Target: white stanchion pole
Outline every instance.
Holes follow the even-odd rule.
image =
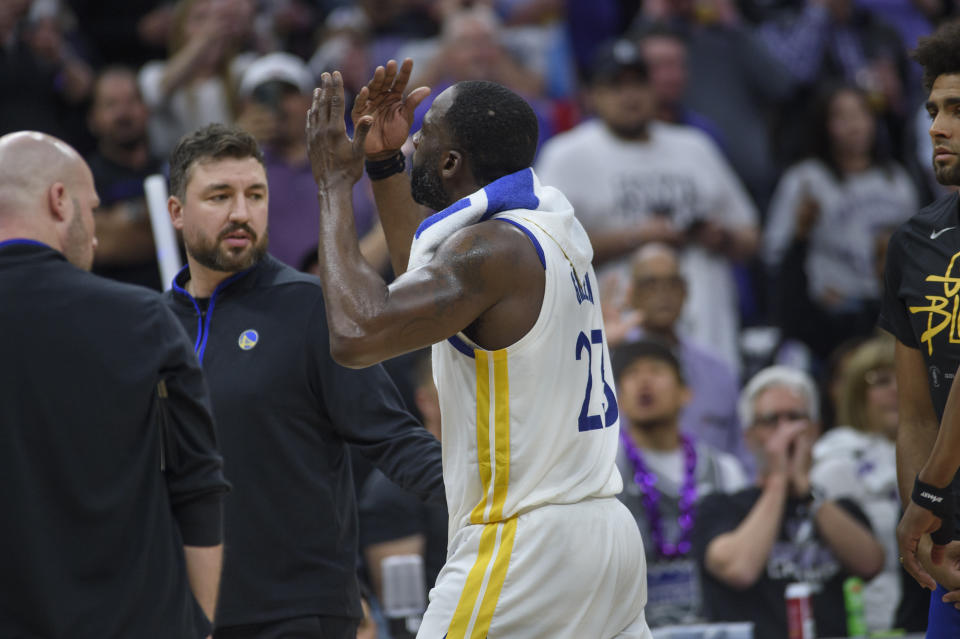
[[[164,290],[168,290],[171,286],[176,273],[181,269],[182,265],[175,232],[169,217],[167,206],[168,194],[165,177],[159,174],[155,174],[147,177],[144,181],[145,194],[155,243],[157,259]]]

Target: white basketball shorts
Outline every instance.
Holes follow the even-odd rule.
[[[448,550],[448,559],[430,593],[430,602],[416,638],[422,639],[652,639],[642,611],[646,602],[646,567],[642,541],[635,521],[625,506],[613,497],[587,500],[575,504],[543,506],[496,524],[468,525],[456,533]]]

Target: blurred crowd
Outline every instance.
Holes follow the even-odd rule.
[[[954,0],[41,0],[0,1],[0,134],[29,128],[62,137],[88,158],[98,190],[96,273],[161,289],[142,180],[165,170],[166,157],[182,135],[210,122],[236,123],[251,132],[263,146],[270,190],[270,253],[287,264],[309,271],[315,260],[318,206],[306,150],[303,120],[320,73],[340,69],[348,94],[358,93],[379,63],[409,57],[415,61],[410,87],[431,86],[433,97],[457,81],[481,79],[499,82],[527,98],[539,118],[541,147],[534,167],[542,183],[562,189],[593,240],[608,340],[628,361],[618,382],[638,385],[623,409],[624,430],[653,416],[709,448],[693,459],[712,459],[717,471],[685,481],[693,444],[659,452],[677,457],[647,460],[648,470],[677,476],[675,507],[685,509],[684,484],[702,485],[700,494],[741,490],[775,458],[791,468],[799,454],[806,480],[854,503],[856,522],[866,522],[887,558],[841,561],[843,571],[876,582],[868,597],[870,628],[910,627],[909,610],[894,618],[903,587],[892,537],[898,511],[892,455],[897,412],[891,343],[875,334],[886,246],[893,228],[946,191],[933,178],[920,69],[908,56],[918,39],[960,13]],[[445,515],[405,504],[374,474],[364,490],[361,534],[368,562],[376,566],[396,539],[418,538],[408,549],[427,554],[428,580],[443,560]],[[761,402],[778,383],[801,399],[791,416],[808,420],[820,441],[777,447],[755,432]],[[741,590],[750,584],[719,578],[720,568],[701,584],[713,607],[698,594],[651,596],[651,624],[722,618],[723,587]],[[386,275],[391,267],[366,178],[355,186],[354,208],[364,256]],[[411,406],[440,435],[423,361],[411,356],[390,365]],[[687,534],[687,552],[710,565],[709,532],[692,525],[659,535]],[[635,457],[625,443],[625,501],[633,500],[639,522],[653,511],[634,490]],[[800,372],[743,391],[746,381],[773,364]],[[649,565],[665,584],[677,575],[654,556]],[[702,512],[731,514],[738,504],[704,504]],[[849,474],[862,491],[837,494]],[[647,552],[661,551],[646,524]],[[376,595],[382,580],[374,566],[369,579]]]

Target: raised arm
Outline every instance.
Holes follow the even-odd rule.
[[[371,116],[363,116],[357,123],[355,140],[347,138],[343,116],[343,89],[340,74],[323,74],[321,89],[316,89],[307,124],[308,147],[320,204],[319,275],[323,283],[332,356],[344,366],[363,367],[443,340],[472,324],[481,314],[500,304],[511,290],[528,283],[526,278],[538,275],[530,269],[530,258],[543,273],[526,237],[511,225],[490,221],[463,228],[444,241],[429,264],[400,276],[389,286],[363,259],[359,251],[351,204],[351,188],[362,172],[363,144],[373,124]]]
[[[884,551],[867,524],[839,503],[828,498],[819,503],[811,492],[810,470],[812,459],[813,433],[807,429],[795,438],[789,456],[790,480],[793,494],[798,496],[809,495],[813,498],[813,519],[820,536],[836,557],[851,574],[869,580],[884,568]]]
[[[386,162],[402,153],[400,149],[408,137],[416,108],[429,93],[429,88],[419,87],[405,96],[404,94],[413,66],[409,58],[399,65],[393,60],[377,68],[372,79],[357,95],[351,114],[355,126],[366,116],[373,119],[363,147],[365,157],[373,163]],[[411,241],[418,226],[429,211],[415,202],[411,194],[409,175],[404,170],[382,179],[371,179],[375,199],[395,275],[399,275],[406,271]]]
[[[207,16],[199,27],[197,34],[189,39],[179,50],[170,57],[165,66],[160,83],[161,104],[166,103],[177,89],[190,84],[195,78],[214,73],[230,53],[231,45],[237,36],[235,20],[221,8],[213,11]]]

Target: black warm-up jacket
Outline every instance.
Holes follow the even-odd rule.
[[[357,578],[357,511],[347,443],[354,445],[392,480],[422,497],[444,502],[440,445],[405,409],[396,387],[381,365],[355,370],[340,366],[331,358],[324,304],[319,280],[266,256],[252,268],[227,277],[208,299],[196,300],[186,291],[189,269],[181,271],[166,298],[192,339],[209,383],[227,474],[234,488],[225,503],[225,556],[216,623],[219,628],[309,615],[362,616]]]
[[[96,277],[69,264],[59,252],[29,239],[0,242],[0,523],[0,637],[42,637],[46,639],[204,638],[211,628],[189,589],[182,546],[214,546],[222,541],[221,499],[228,487],[223,477],[206,385],[188,338],[157,292]]]

